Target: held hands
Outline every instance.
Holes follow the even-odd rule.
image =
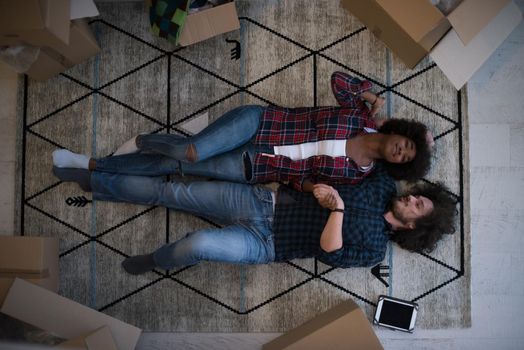
[[[324,184],[314,184],[313,187],[313,194],[317,200],[320,205],[325,208],[332,210],[337,208],[344,209],[344,203],[339,194],[337,190],[336,190],[331,186]]]

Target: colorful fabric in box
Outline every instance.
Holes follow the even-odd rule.
[[[184,25],[187,15],[189,0],[152,0],[149,12],[151,27],[153,33],[161,38],[165,38],[169,41],[175,44],[178,44],[179,37]]]

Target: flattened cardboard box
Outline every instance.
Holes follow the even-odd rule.
[[[519,8],[514,2],[511,1],[466,45],[460,38],[458,32],[453,29],[431,50],[430,56],[437,65],[451,82],[458,91],[462,87],[494,52],[497,48],[511,33],[520,23],[522,19],[522,13]]]
[[[239,29],[240,25],[234,1],[232,1],[225,4],[191,14],[187,16],[179,41],[181,46],[187,46],[202,41],[220,34]]]
[[[456,31],[461,41],[465,45],[472,41],[479,32],[493,19],[510,0],[463,0],[447,17],[443,14],[428,0],[369,0],[365,1],[355,0],[341,0],[342,6],[344,7],[362,21],[375,36],[386,44],[409,68],[414,68],[418,62],[424,58],[443,36],[452,28]]]
[[[32,0],[14,1],[2,0],[0,3],[0,45],[9,45],[14,38],[36,46],[42,46],[44,41],[47,46],[53,46],[57,44],[69,44],[70,0]]]
[[[69,350],[118,350],[115,344],[110,330],[108,326],[104,326],[96,330],[87,334],[69,340],[62,343],[55,347],[56,349]]]
[[[263,346],[263,350],[316,350],[320,349],[339,350],[383,350],[383,348],[374,332],[370,323],[360,308],[352,301],[347,301],[319,315],[313,319],[286,333]]]
[[[117,348],[121,350],[133,350],[141,333],[140,329],[85,306],[18,278],[17,278],[12,285],[0,311],[1,312],[34,326],[53,333],[60,337],[68,339],[78,337],[101,327],[106,326],[110,329]]]
[[[0,304],[2,303],[11,285],[16,277],[23,278],[30,282],[41,286],[55,292],[58,292],[59,281],[58,277],[59,271],[59,244],[57,238],[17,236],[0,236]]]

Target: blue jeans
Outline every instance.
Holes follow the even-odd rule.
[[[138,135],[136,144],[141,153],[101,158],[96,160],[96,171],[134,175],[155,176],[166,175],[175,173],[211,177],[217,179],[245,183],[251,183],[251,168],[246,170],[246,166],[251,166],[254,158],[254,147],[251,141],[258,131],[260,120],[264,110],[261,106],[249,105],[235,108],[222,116],[199,133],[188,138],[177,135],[164,134]],[[195,146],[198,161],[193,163],[185,161],[186,148],[191,144]]]
[[[94,171],[91,176],[91,184],[94,200],[126,202],[148,205],[158,205],[196,215],[203,216],[225,226],[221,228],[205,228],[189,233],[183,238],[173,243],[165,245],[154,252],[154,259],[157,266],[168,269],[196,264],[201,261],[212,261],[239,264],[262,264],[274,261],[275,253],[273,238],[273,202],[270,190],[262,187],[218,181],[206,182],[195,182],[187,184],[166,181],[159,177],[150,177],[105,173]]]

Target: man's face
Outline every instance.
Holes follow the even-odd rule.
[[[418,219],[423,217],[431,213],[434,207],[432,201],[426,197],[422,196],[417,196],[409,195],[407,196],[397,197],[393,202],[392,206],[391,211],[396,218],[403,223],[406,224],[414,223]]]

